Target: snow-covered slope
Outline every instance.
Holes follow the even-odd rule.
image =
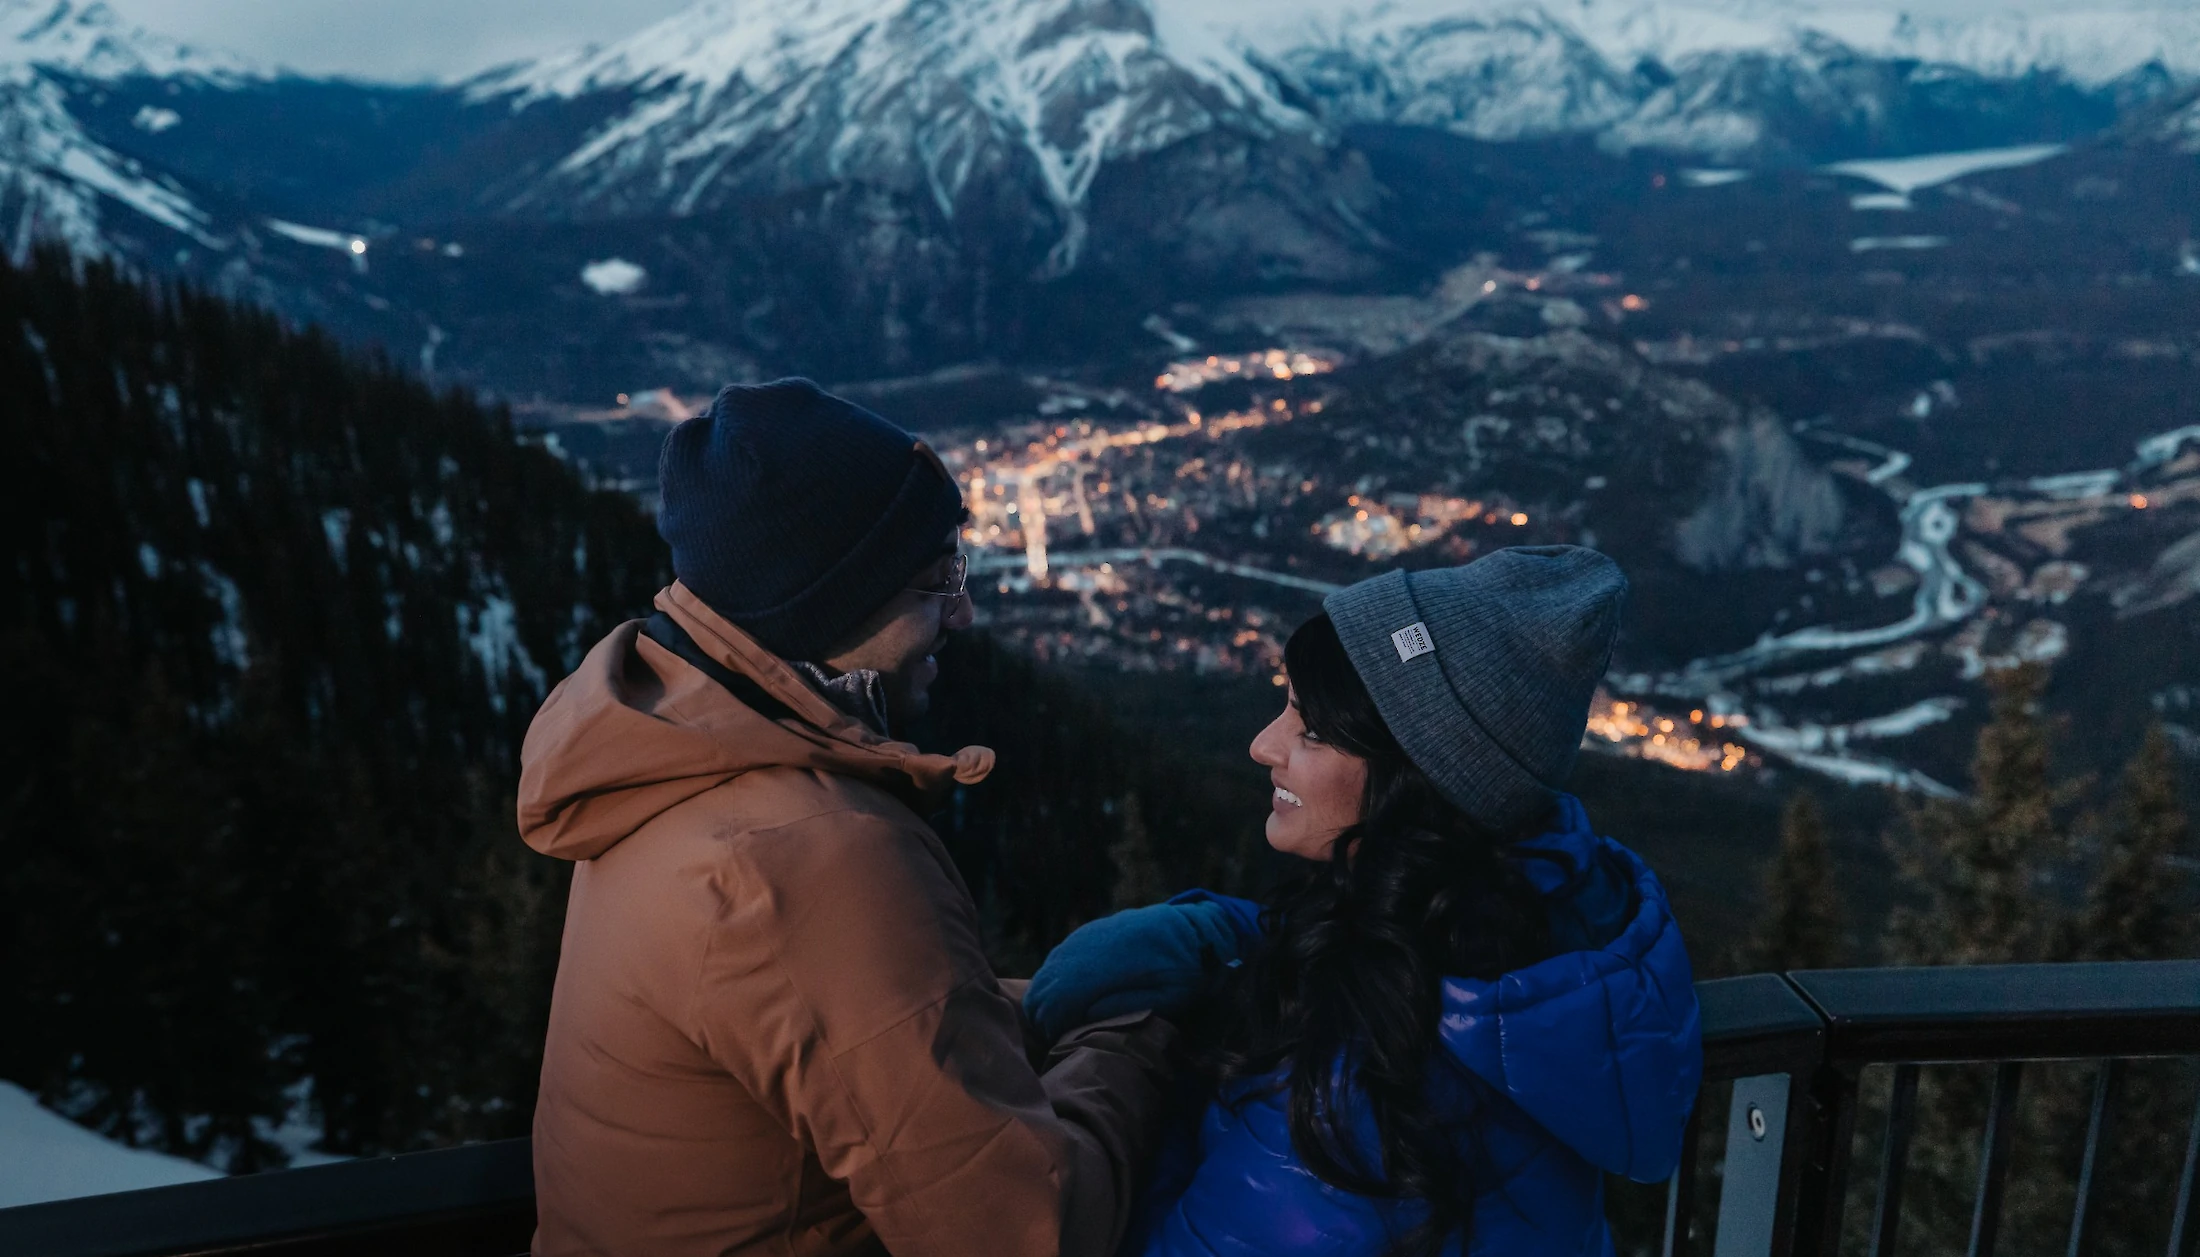
[[[199,50],[125,22],[104,3],[76,4],[69,0],[0,0],[0,66],[14,67],[31,65],[96,79],[116,79],[138,75],[233,79],[256,73],[247,62],[227,54]]]
[[[1914,93],[1956,99],[1968,80],[1989,92],[1994,82],[2048,75],[2081,90],[2100,90],[2156,74],[2172,81],[2200,79],[2200,7],[2187,5],[2128,10],[1982,11],[1971,17],[1918,18],[1891,4],[1874,8],[1783,0],[1596,0],[1542,4],[1521,0],[1397,0],[1352,10],[1298,0],[1241,11],[1250,0],[1160,0],[1199,5],[1211,29],[1300,76],[1335,120],[1429,123],[1492,140],[1595,132],[1613,147],[1659,147],[1729,157],[1782,151],[1787,132],[1876,123]]]
[[[113,230],[133,231],[150,224],[209,246],[218,246],[207,217],[177,185],[92,139],[70,112],[62,79],[114,80],[141,76],[231,82],[251,71],[235,58],[204,54],[125,23],[103,5],[78,6],[67,0],[0,0],[0,233],[0,248],[19,258],[39,238],[59,239],[81,254],[112,252]],[[114,205],[132,211],[139,222],[125,225],[107,220]],[[164,117],[148,112],[143,125],[162,126]]]
[[[2194,97],[2167,115],[2156,127],[2156,135],[2163,141],[2179,151],[2200,155],[2200,94]]]
[[[32,1095],[12,1083],[0,1082],[0,1208],[60,1199],[170,1185],[221,1177],[217,1171],[183,1158],[123,1146],[98,1135],[39,1105]]]
[[[1594,134],[1610,146],[1675,148],[1727,159],[1817,156],[1824,134],[1889,133],[1899,148],[1917,97],[1960,115],[1966,85],[2043,75],[2085,92],[2150,74],[2171,82],[2200,78],[2200,7],[2018,11],[1919,19],[1892,2],[1869,8],[1804,0],[1376,0],[802,0],[780,5],[708,0],[620,42],[499,71],[467,85],[472,98],[514,107],[618,93],[626,102],[509,202],[515,211],[571,216],[698,212],[739,196],[851,179],[928,192],[951,217],[974,185],[1028,178],[1067,219],[1074,242],[1077,212],[1101,167],[1210,131],[1317,136],[1358,121],[1433,125],[1489,140]],[[2002,137],[1955,135],[1921,147],[1994,142]]]
[[[1647,59],[1675,71],[1697,57],[1743,54],[1788,55],[1830,43],[1867,57],[1920,61],[1994,77],[2016,77],[2036,70],[2055,71],[2083,84],[2104,85],[2156,61],[2175,76],[2200,77],[2200,8],[2164,0],[2013,4],[2006,2],[1941,6],[1945,13],[1924,15],[1919,4],[1883,0],[1479,0],[1161,0],[1238,42],[1281,56],[1308,47],[1348,44],[1399,46],[1432,38],[1455,43],[1460,32],[1516,26],[1552,26],[1587,45],[1613,67],[1625,70]]]
[[[1203,26],[1171,24],[1140,0],[808,0],[784,6],[709,0],[608,48],[571,54],[490,76],[469,87],[477,100],[508,100],[513,108],[606,92],[633,93],[633,102],[569,153],[513,206],[569,214],[669,211],[678,214],[721,205],[730,197],[853,179],[926,192],[951,219],[974,187],[1006,180],[1031,183],[1065,220],[1063,265],[1074,263],[1080,208],[1102,164],[1152,152],[1216,128],[1256,137],[1313,129],[1312,119],[1281,101],[1268,77]]]

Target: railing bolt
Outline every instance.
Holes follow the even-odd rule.
[[[1751,1104],[1746,1112],[1749,1129],[1754,1140],[1761,1141],[1766,1138],[1768,1130],[1767,1117],[1758,1105]]]

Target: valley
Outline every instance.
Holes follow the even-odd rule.
[[[2112,748],[2157,714],[2198,745],[2177,698],[2196,668],[2191,441],[2200,353],[2200,37],[2181,8],[1914,23],[1866,10],[1837,22],[1812,6],[1407,6],[1342,17],[1154,1],[1098,11],[1042,0],[690,10],[618,42],[437,86],[319,82],[184,47],[61,0],[7,0],[13,139],[0,146],[17,253],[40,237],[266,307],[508,406],[518,435],[648,508],[661,434],[727,382],[807,373],[927,435],[964,479],[992,631],[1050,665],[1272,685],[1283,635],[1330,589],[1387,566],[1461,562],[1502,544],[1594,543],[1627,564],[1637,596],[1593,746],[1723,775],[1804,773],[1939,795],[1959,784],[1984,676],[2018,659],[2056,664],[2055,702]]]

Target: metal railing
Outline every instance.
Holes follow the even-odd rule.
[[[1730,1101],[1716,1224],[1709,1235],[1713,1257],[1832,1257],[1841,1252],[1864,1070],[1892,1066],[1867,1252],[1874,1257],[1896,1257],[1909,1159],[1918,1119],[1918,1082],[1921,1066],[1993,1065],[1994,1077],[1982,1121],[1967,1250],[1974,1257],[1992,1257],[2000,1240],[2019,1096],[2029,1063],[2048,1061],[2097,1061],[2069,1234],[2069,1254],[2082,1253],[2119,1077],[2131,1059],[2200,1056],[2200,961],[1839,970],[1753,976],[1699,984],[1706,1025],[1706,1082],[1698,1113],[1722,1086]],[[1704,1237],[1694,1225],[1695,1177],[1707,1151],[1693,1128],[1668,1194],[1664,1257],[1697,1252]],[[2196,1171],[2200,1171],[2200,1111],[2194,1112],[2184,1143],[2167,1254],[2194,1257],[2200,1224],[2194,1212]]]
[[[1859,1082],[1866,1067],[1892,1066],[1869,1250],[1876,1257],[1895,1257],[1908,1152],[1916,1126],[1920,1066],[1992,1063],[1995,1077],[1983,1124],[1969,1250],[1976,1257],[1992,1257],[1999,1236],[2015,1109],[2028,1062],[2099,1060],[2075,1199],[2070,1252],[2080,1251],[2124,1061],[2153,1057],[2200,1057],[2200,961],[2112,964],[1816,971],[1701,982],[1707,1079],[1698,1115],[1727,1101],[1726,1135],[1715,1152],[1692,1121],[1679,1170],[1667,1186],[1663,1252],[1668,1257],[1700,1252],[1708,1240],[1713,1257],[1833,1257],[1839,1250],[1860,1107]],[[438,1257],[506,1257],[526,1251],[533,1223],[533,1188],[527,1140],[509,1141],[0,1210],[0,1253],[10,1257],[196,1257],[328,1257],[396,1253]],[[2196,1113],[2178,1175],[2168,1257],[2196,1257],[2195,1175],[2200,1166],[2200,1113]],[[1720,1161],[1714,1225],[1698,1225],[1699,1174],[1714,1157]]]

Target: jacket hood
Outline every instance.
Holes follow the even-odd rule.
[[[533,720],[523,744],[518,819],[521,836],[537,852],[568,860],[594,859],[666,811],[745,773],[765,768],[792,767],[862,779],[921,807],[955,785],[982,782],[995,764],[992,750],[973,746],[944,757],[886,738],[833,706],[791,668],[676,582],[654,600],[713,660],[751,679],[793,714],[774,721],[741,702],[727,688],[641,634],[642,621],[625,622],[594,647],[576,671],[555,688]]]
[[[1643,861],[1617,842],[1595,836],[1578,801],[1562,796],[1557,828],[1521,846],[1564,853],[1577,871],[1601,860],[1631,874],[1638,904],[1617,935],[1603,947],[1565,953],[1490,981],[1449,977],[1444,984],[1440,1035],[1447,1048],[1469,1071],[1517,1105],[1553,1136],[1603,1170],[1644,1182],[1660,1181],[1674,1170],[1684,1127],[1700,1083],[1702,1064],[1700,1017],[1688,958],[1662,885]],[[1564,893],[1569,875],[1557,864],[1529,859],[1522,864],[1545,894]]]

